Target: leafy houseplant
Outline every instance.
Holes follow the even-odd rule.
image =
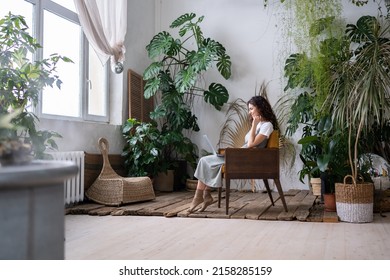
[[[193,112],[193,103],[198,96],[218,110],[228,101],[229,95],[227,90],[222,84],[211,82],[206,90],[201,84],[203,74],[215,65],[220,74],[227,80],[231,75],[231,60],[222,44],[212,39],[205,37],[200,27],[203,17],[197,18],[194,13],[187,13],[173,21],[169,28],[180,28],[179,33],[180,38],[175,39],[169,32],[163,31],[154,36],[146,48],[149,58],[153,61],[144,72],[143,77],[146,82],[144,94],[146,98],[159,97],[160,102],[151,114],[151,118],[159,122],[162,134],[167,136],[163,152],[173,161],[177,159],[185,159],[194,169],[197,159],[197,148],[189,138],[191,132],[200,130],[197,122],[197,118]]]
[[[324,110],[331,108],[332,116],[335,123],[340,127],[346,127],[348,130],[348,147],[349,153],[348,158],[352,177],[356,180],[358,179],[359,171],[358,159],[361,152],[359,149],[359,140],[367,136],[372,131],[376,124],[380,126],[384,126],[390,118],[390,74],[388,70],[388,66],[390,62],[390,55],[389,26],[386,20],[379,21],[377,18],[370,16],[364,16],[359,18],[356,24],[348,24],[346,30],[346,39],[350,43],[352,51],[348,57],[333,70],[337,74],[336,78],[332,81],[332,86],[325,104]]]
[[[129,176],[148,176],[152,177],[156,176],[159,171],[166,170],[169,168],[161,161],[163,158],[162,151],[161,134],[157,126],[156,122],[147,123],[145,122],[140,122],[135,119],[128,119],[122,127],[122,134],[126,142],[122,155],[125,159],[125,164],[127,168]]]
[[[336,184],[336,197],[337,211],[341,220],[349,222],[371,222],[373,218],[373,194],[374,186],[368,175],[359,163],[359,159],[364,152],[362,142],[377,126],[385,128],[390,118],[390,75],[388,68],[390,61],[390,45],[388,20],[371,16],[361,16],[355,24],[347,24],[345,40],[350,44],[350,52],[341,63],[335,65],[333,70],[335,74],[331,84],[329,94],[324,105],[325,110],[331,109],[332,118],[335,125],[339,127],[345,127],[348,132],[348,160],[351,172],[345,177],[343,182]],[[358,215],[350,215],[351,209],[357,209]],[[364,197],[365,202],[357,201],[359,197]],[[351,178],[352,184],[346,181]],[[361,177],[366,176],[361,183]],[[370,181],[365,183],[368,177]]]
[[[20,113],[12,119],[12,123],[17,129],[9,129],[2,139],[3,146],[7,146],[7,142],[19,142],[24,146],[31,146],[31,149],[25,151],[28,158],[31,152],[33,157],[38,158],[43,158],[46,148],[51,148],[56,149],[57,147],[53,137],[61,137],[57,132],[42,130],[44,131],[36,130],[36,125],[39,120],[37,116],[32,112],[32,107],[37,105],[39,95],[41,90],[46,87],[55,85],[60,88],[62,82],[56,74],[56,69],[58,61],[71,62],[68,58],[55,54],[51,55],[49,58],[32,61],[31,59],[41,47],[37,41],[28,33],[28,27],[23,17],[9,14],[0,20],[0,115],[8,114],[16,110]],[[7,153],[13,153],[9,149]]]

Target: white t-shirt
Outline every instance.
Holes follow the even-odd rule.
[[[261,148],[266,147],[268,140],[269,136],[270,136],[274,129],[272,123],[268,121],[264,121],[266,122],[259,122],[256,128],[256,136],[260,134],[264,135],[268,138],[262,142],[258,145],[255,147]],[[249,142],[250,131],[246,134],[245,139],[245,143],[242,148],[246,148],[247,146],[248,140]]]

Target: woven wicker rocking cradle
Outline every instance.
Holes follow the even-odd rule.
[[[99,176],[86,192],[86,196],[93,201],[101,204],[108,205],[117,206],[128,203],[151,200],[155,199],[155,195],[151,179],[148,177],[123,177],[117,174],[113,169],[109,161],[108,154],[109,147],[108,142],[105,138],[100,138],[98,141],[99,147],[103,157],[103,166]]]

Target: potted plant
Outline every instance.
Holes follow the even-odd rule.
[[[129,176],[137,177],[138,176],[148,176],[153,179],[153,182],[156,190],[165,191],[172,191],[174,186],[174,171],[175,165],[166,154],[167,150],[166,148],[168,143],[171,143],[171,135],[164,134],[158,127],[156,121],[146,122],[142,122],[130,117],[122,127],[122,134],[126,143],[121,154],[125,159],[125,164]]]
[[[331,110],[333,120],[335,124],[348,130],[348,159],[351,173],[348,177],[352,180],[351,184],[347,182],[336,184],[336,195],[337,209],[340,219],[351,222],[370,222],[373,218],[373,183],[359,182],[359,176],[364,175],[359,169],[359,155],[365,152],[361,150],[360,140],[373,130],[375,122],[381,126],[388,122],[390,115],[390,74],[386,67],[390,61],[390,55],[388,51],[390,47],[390,41],[388,35],[388,25],[387,20],[370,16],[363,16],[356,21],[356,24],[347,24],[345,40],[350,44],[351,52],[338,65],[334,65],[335,78],[332,82],[329,93],[325,103],[324,110]],[[349,194],[356,191],[357,195],[364,196],[365,203],[358,201],[349,204],[342,198],[347,188]],[[358,208],[361,215],[354,215]]]
[[[125,159],[125,164],[128,171],[128,176],[148,176],[152,178],[156,176],[159,171],[168,170],[167,163],[161,162],[162,156],[162,147],[160,139],[160,132],[157,126],[156,122],[142,122],[130,117],[122,127],[122,134],[125,140],[125,145],[121,154]]]
[[[37,104],[41,90],[48,86],[56,86],[60,88],[61,81],[56,73],[56,69],[58,62],[62,61],[67,62],[72,62],[69,58],[54,54],[48,58],[32,61],[31,59],[41,47],[37,41],[28,32],[28,27],[23,17],[9,13],[0,22],[0,116],[15,111],[19,112],[12,120],[13,125],[19,129],[12,129],[7,131],[7,137],[3,136],[2,142],[3,144],[7,141],[20,144],[24,151],[25,159],[20,158],[20,152],[15,161],[19,162],[28,160],[31,156],[35,158],[44,158],[46,148],[58,149],[53,137],[61,137],[58,133],[52,131],[42,130],[37,130],[36,125],[39,121],[38,117],[34,114],[33,109]],[[9,160],[13,157],[8,154]]]
[[[158,97],[159,103],[151,114],[151,118],[159,122],[162,134],[166,135],[165,155],[173,161],[178,160],[186,160],[194,169],[197,159],[197,148],[190,139],[191,132],[196,132],[200,130],[192,106],[194,101],[198,98],[202,98],[204,102],[212,105],[216,110],[220,110],[223,105],[228,101],[229,95],[227,90],[222,84],[211,82],[207,88],[202,85],[202,75],[215,65],[219,73],[227,80],[231,74],[231,60],[222,44],[210,38],[205,37],[200,25],[204,17],[198,17],[193,13],[187,13],[173,21],[169,28],[179,28],[179,38],[174,38],[168,31],[162,31],[155,35],[146,47],[149,58],[154,61],[143,72],[143,77],[146,82],[144,93],[145,98]]]

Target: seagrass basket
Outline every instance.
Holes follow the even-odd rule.
[[[354,223],[365,223],[374,221],[373,220],[374,188],[374,184],[367,182],[360,182],[356,183],[355,179],[350,175],[346,175],[344,179],[343,183],[336,183],[335,187],[336,205],[337,213],[341,221],[349,222]],[[352,183],[347,183],[348,178],[352,179]]]
[[[108,151],[109,147],[108,142],[105,138],[100,138],[98,142],[103,158],[103,166],[100,175],[88,189],[86,192],[86,196],[90,199],[98,203],[106,205],[117,206],[123,204],[144,201],[156,199],[151,179],[148,177],[122,177],[115,172],[111,166],[108,156]]]

